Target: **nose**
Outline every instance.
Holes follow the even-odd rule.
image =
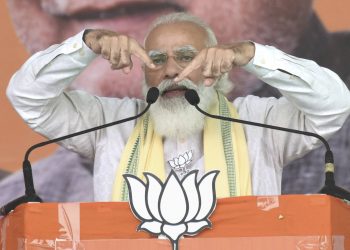
[[[164,75],[165,79],[172,79],[178,76],[180,73],[182,69],[177,63],[174,59],[173,57],[169,57],[166,63],[165,67],[165,71]]]

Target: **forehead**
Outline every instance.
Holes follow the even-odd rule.
[[[145,47],[146,51],[155,50],[171,51],[177,48],[190,45],[194,47],[195,49],[200,50],[206,47],[207,37],[205,30],[201,27],[195,24],[188,22],[178,22],[180,23],[167,24],[163,24],[157,27],[151,31],[145,43]]]

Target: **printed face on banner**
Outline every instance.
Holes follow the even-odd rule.
[[[7,0],[9,8],[17,34],[28,49],[32,53],[42,50],[53,44],[61,42],[65,39],[87,28],[93,29],[98,28],[108,29],[131,36],[142,44],[145,35],[151,22],[156,18],[161,15],[176,11],[185,11],[200,17],[211,26],[218,38],[219,43],[223,44],[241,40],[251,40],[264,44],[268,44],[276,46],[288,53],[294,49],[312,14],[312,0],[224,0],[219,2],[210,0],[144,0],[140,1],[130,0],[125,1],[117,0],[100,1],[96,0],[25,0]],[[134,66],[132,72],[126,75],[119,71],[110,70],[110,65],[104,59],[97,59],[75,80],[74,87],[85,90],[97,95],[121,97],[127,96],[142,97],[141,84],[144,77],[139,60],[134,59]],[[236,85],[233,96],[249,94],[261,87],[261,83],[253,77],[241,70],[232,71],[230,76]]]

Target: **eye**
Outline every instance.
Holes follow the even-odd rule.
[[[194,59],[194,55],[185,54],[183,55],[179,55],[177,59],[181,62],[190,62]]]
[[[162,60],[158,58],[154,59],[153,58],[153,63],[157,65],[159,65],[163,64],[163,60]]]
[[[166,60],[166,56],[164,55],[157,55],[155,56],[151,56],[151,59],[155,65],[161,65],[165,64]]]

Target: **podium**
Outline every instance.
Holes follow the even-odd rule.
[[[197,235],[192,237],[186,237],[180,240],[179,249],[188,250],[218,249],[223,250],[230,249],[241,250],[270,250],[275,249],[282,250],[314,250],[318,249],[327,250],[350,250],[350,205],[341,200],[325,195],[283,195],[281,196],[252,196],[218,199],[215,211],[209,218],[213,225],[211,229],[205,229]],[[140,222],[133,216],[128,203],[124,202],[97,202],[93,203],[38,203],[24,204],[5,217],[0,218],[0,250],[7,249],[11,250],[20,249],[55,249],[59,250],[68,249],[97,249],[160,250],[171,249],[170,241],[158,238],[145,232],[137,232],[136,229]]]

